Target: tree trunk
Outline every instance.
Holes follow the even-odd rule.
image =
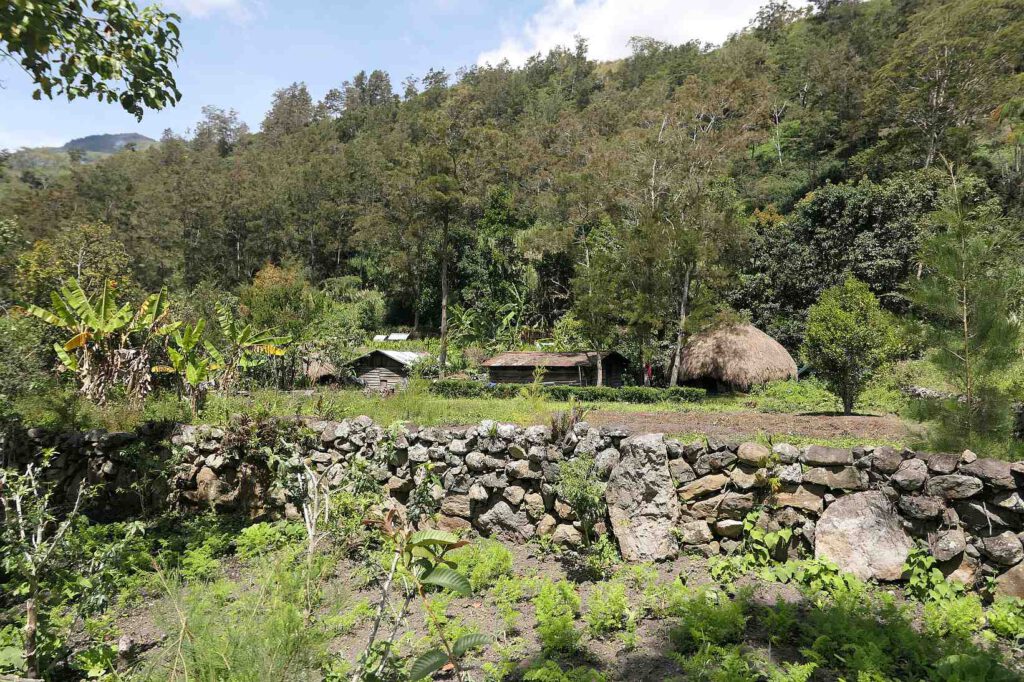
[[[688,301],[691,279],[691,268],[688,264],[685,271],[683,288],[681,300],[678,325],[676,337],[676,341],[669,381],[670,388],[678,385],[678,379],[681,368],[682,354],[685,337],[685,327],[688,315]]]
[[[843,404],[844,416],[849,416],[853,414],[854,399],[853,395],[849,391],[843,393],[842,400]]]
[[[597,356],[596,371],[596,384],[599,388],[604,385],[603,372],[603,359],[602,354],[599,349],[595,351]]]
[[[26,675],[31,678],[39,678],[39,670],[37,652],[38,606],[37,602],[38,586],[34,578],[31,578],[29,587],[31,596],[26,602],[26,621],[23,632],[24,638],[24,650],[26,670]]]
[[[448,225],[445,221],[442,234],[441,273],[441,312],[439,358],[439,378],[444,380],[446,371],[448,320],[449,287],[448,276]]]

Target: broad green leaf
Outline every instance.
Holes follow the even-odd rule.
[[[78,371],[79,366],[76,358],[68,353],[59,343],[54,343],[54,349],[58,358],[65,367],[74,372]]]
[[[418,531],[412,534],[408,543],[414,546],[435,544],[443,546],[453,545],[459,542],[459,538],[455,535],[449,532],[438,530],[429,529]]]
[[[439,586],[450,590],[462,596],[469,597],[472,591],[471,587],[466,577],[452,569],[445,566],[437,566],[419,580],[423,584]]]
[[[415,681],[430,677],[431,675],[439,670],[449,662],[447,655],[439,649],[434,649],[426,652],[417,658],[412,664],[409,669],[409,679]]]
[[[473,649],[484,647],[490,644],[492,640],[488,635],[476,633],[461,636],[457,639],[452,648],[452,651],[455,658],[460,658]]]

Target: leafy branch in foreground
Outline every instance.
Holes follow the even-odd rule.
[[[393,509],[379,522],[383,533],[395,546],[390,567],[381,585],[381,593],[370,637],[353,678],[353,682],[378,681],[393,663],[394,644],[407,617],[412,600],[418,596],[423,602],[424,611],[431,620],[441,646],[424,652],[411,663],[407,674],[411,680],[422,680],[449,666],[459,679],[466,679],[459,663],[468,652],[491,643],[490,637],[474,633],[463,635],[450,642],[429,605],[427,594],[432,587],[446,589],[466,598],[473,593],[468,579],[456,570],[456,564],[446,555],[451,551],[470,544],[451,533],[435,530],[414,531],[406,519],[400,518]],[[391,615],[391,628],[386,638],[378,641],[386,615]],[[391,601],[396,584],[400,585],[401,603],[396,611]]]

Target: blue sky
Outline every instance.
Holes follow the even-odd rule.
[[[570,42],[577,33],[589,38],[592,57],[609,60],[627,54],[626,42],[632,35],[647,35],[673,43],[695,38],[718,42],[750,22],[762,0],[411,0],[366,2],[314,0],[168,0],[161,4],[181,15],[183,45],[175,75],[184,99],[173,109],[148,113],[140,123],[117,106],[88,101],[32,101],[32,85],[16,65],[0,62],[0,148],[59,145],[73,138],[96,133],[139,132],[157,139],[166,127],[182,133],[195,124],[204,104],[236,109],[252,128],[257,129],[274,91],[295,81],[305,81],[316,99],[362,69],[382,68],[390,73],[397,91],[406,75],[422,76],[430,67],[446,69],[504,59],[520,64],[528,55]]]

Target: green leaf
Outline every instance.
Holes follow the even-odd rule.
[[[448,589],[462,596],[469,597],[472,591],[470,584],[466,577],[451,569],[444,566],[437,566],[420,580],[422,584],[433,585]]]
[[[453,545],[459,542],[459,538],[455,535],[449,532],[428,529],[416,532],[412,534],[408,542],[413,546],[436,544],[442,546]]]
[[[442,651],[438,649],[434,649],[426,652],[417,658],[410,667],[409,672],[409,678],[414,681],[423,679],[428,677],[440,669],[449,662],[447,655]]]
[[[454,658],[460,658],[473,649],[484,647],[490,644],[492,640],[489,636],[477,633],[460,636],[452,646]]]

